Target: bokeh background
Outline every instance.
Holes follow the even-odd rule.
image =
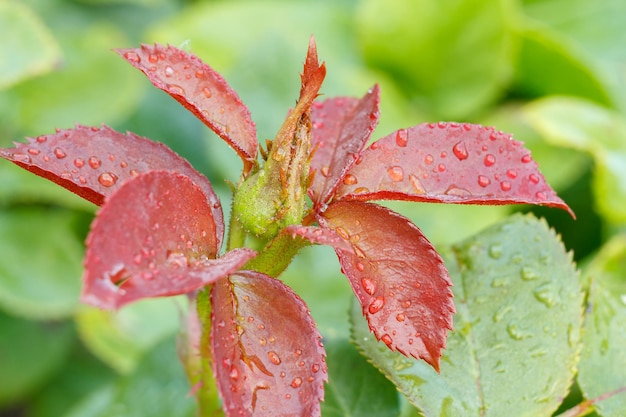
[[[438,248],[461,240],[515,211],[533,211],[550,222],[583,268],[610,245],[612,258],[614,317],[623,324],[611,344],[626,342],[626,159],[626,2],[619,0],[301,0],[290,1],[114,0],[0,0],[0,146],[77,124],[109,126],[164,142],[209,177],[227,208],[231,195],[226,181],[236,181],[242,165],[237,156],[193,116],[110,50],[156,42],[175,45],[198,55],[226,78],[250,109],[261,140],[272,138],[299,94],[299,75],[310,35],[314,35],[328,74],[322,91],[325,96],[362,96],[375,82],[381,85],[381,120],[373,139],[422,122],[453,121],[493,125],[527,144],[549,182],[577,214],[576,222],[562,211],[539,208],[388,203],[415,222]],[[0,161],[0,417],[180,416],[193,416],[193,400],[176,356],[175,340],[186,305],[183,299],[141,301],[113,314],[78,304],[84,239],[96,209],[91,204],[5,161]],[[323,416],[341,416],[341,402],[356,401],[354,416],[414,415],[401,406],[394,388],[350,346],[347,313],[352,295],[330,248],[306,248],[282,278],[306,300],[327,342],[330,378]],[[354,381],[340,365],[348,362],[363,381],[379,381],[375,393]],[[614,369],[626,369],[626,357],[622,353]],[[377,408],[371,401],[392,404]]]

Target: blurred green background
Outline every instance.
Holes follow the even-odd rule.
[[[565,212],[541,208],[466,206],[388,203],[413,220],[438,248],[460,240],[516,211],[532,211],[547,218],[581,265],[591,264],[599,271],[597,252],[610,245],[614,253],[626,253],[626,3],[622,0],[337,0],[301,1],[103,0],[0,0],[0,146],[76,124],[97,125],[103,123],[166,143],[209,177],[227,208],[231,194],[225,180],[236,181],[242,164],[231,150],[180,105],[150,85],[145,77],[121,60],[111,49],[155,42],[172,44],[194,53],[224,75],[250,109],[261,141],[274,135],[298,95],[300,72],[310,34],[315,35],[321,60],[326,62],[328,74],[322,90],[325,96],[361,96],[375,83],[382,85],[381,120],[373,138],[423,122],[449,120],[493,125],[527,144],[549,182],[578,215],[575,222]],[[194,406],[175,352],[175,338],[186,305],[183,299],[141,301],[114,314],[79,305],[83,242],[96,208],[77,197],[6,162],[0,160],[0,416],[48,417],[91,416],[192,416]],[[338,404],[350,396],[354,379],[344,377],[346,362],[354,365],[362,378],[381,388],[364,398],[380,397],[381,406],[362,405],[354,415],[399,415],[397,392],[348,345],[350,290],[329,247],[306,248],[283,277],[306,301],[326,340],[331,381],[322,415],[340,416]],[[612,271],[616,316],[626,320],[626,266],[618,261]],[[616,331],[626,333],[626,323]]]

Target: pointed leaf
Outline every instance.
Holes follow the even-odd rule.
[[[184,175],[163,171],[150,171],[124,183],[107,201],[98,214],[87,240],[83,294],[84,301],[101,308],[117,308],[132,301],[146,297],[174,295],[190,292],[229,274],[235,271],[253,256],[254,252],[246,248],[229,252],[219,260],[213,260],[218,251],[217,242],[214,236],[214,224],[205,194],[193,181]]]
[[[216,282],[212,294],[213,311],[212,326],[212,342],[216,376],[227,416],[277,415],[276,408],[280,406],[281,416],[320,416],[320,402],[323,398],[323,385],[327,375],[324,350],[321,343],[321,337],[316,328],[303,301],[280,281],[259,273],[247,271]]]
[[[317,206],[326,203],[345,177],[346,173],[357,160],[378,122],[379,116],[379,88],[376,84],[362,99],[348,98],[334,98],[313,104],[312,120],[313,124],[312,139],[312,145],[315,150],[311,163],[311,170],[315,170],[316,174],[309,190],[311,197]]]
[[[236,93],[219,74],[197,57],[172,46],[143,45],[139,48],[120,49],[116,50],[123,58],[146,75],[154,85],[167,93],[183,105],[231,146],[240,156],[248,167],[256,163],[257,142],[256,129],[249,112]]]
[[[129,132],[125,134],[117,132],[106,126],[100,127],[88,127],[78,125],[75,129],[60,130],[50,135],[41,135],[36,138],[27,138],[27,143],[16,143],[14,148],[0,148],[0,156],[15,163],[25,169],[58,184],[97,205],[102,205],[106,197],[112,194],[125,181],[140,173],[152,170],[172,170],[188,176],[203,190],[215,223],[213,230],[220,246],[224,231],[223,216],[220,203],[207,178],[200,174],[184,159],[179,156],[166,146]]]
[[[353,338],[367,357],[386,374],[420,411],[422,416],[502,417],[548,417],[559,407],[567,393],[575,373],[579,354],[583,296],[575,266],[559,239],[546,223],[531,216],[515,215],[442,253],[454,283],[455,301],[458,311],[455,317],[455,330],[448,338],[448,346],[442,358],[440,375],[424,364],[395,355],[371,337],[356,305],[352,310]]]
[[[438,370],[442,350],[445,346],[448,330],[452,329],[452,315],[455,311],[450,288],[451,283],[446,269],[441,258],[419,229],[407,219],[392,211],[377,205],[355,201],[332,203],[319,220],[321,225],[331,229],[352,243],[355,253],[336,248],[343,272],[347,276],[368,321],[371,330],[378,340],[383,340],[391,350],[396,350],[404,354],[423,359]]]
[[[466,204],[489,204],[493,205],[527,203],[562,208],[573,214],[569,208],[547,184],[536,163],[532,159],[529,151],[507,134],[480,125],[449,123],[423,124],[407,129],[401,129],[373,143],[362,155],[362,161],[351,169],[336,193],[344,199],[354,199],[365,201],[375,199],[387,199]]]

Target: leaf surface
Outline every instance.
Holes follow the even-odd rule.
[[[325,355],[320,336],[303,301],[280,281],[256,272],[244,271],[216,283],[211,296],[213,307],[211,334],[216,377],[227,416],[271,415],[279,404],[281,408],[281,415],[306,416],[320,416],[320,402],[323,398],[323,384],[327,377]]]
[[[618,417],[623,415],[626,408],[626,373],[626,367],[617,364],[626,364],[626,335],[624,328],[626,321],[626,238],[622,235],[611,239],[600,251],[590,264],[585,274],[591,278],[591,287],[589,292],[588,307],[583,336],[583,346],[578,377],[578,382],[585,398],[590,400],[621,389],[621,393],[594,404],[594,408],[602,417]]]
[[[401,129],[373,143],[362,155],[362,160],[349,171],[337,193],[342,199],[355,199],[363,201],[375,199],[386,199],[465,204],[537,204],[566,209],[573,215],[569,208],[547,184],[536,163],[521,143],[512,139],[510,135],[480,125],[449,123],[423,124],[407,129]]]
[[[257,142],[255,126],[248,109],[242,102],[236,93],[219,74],[197,57],[172,46],[157,45],[143,45],[139,48],[118,49],[117,52],[132,65],[143,72],[154,85],[167,93],[183,105],[231,146],[240,156],[248,167],[256,163]]]
[[[457,312],[454,325],[455,329],[448,338],[448,346],[442,358],[440,375],[424,364],[394,354],[372,338],[357,306],[352,309],[353,338],[368,358],[385,373],[421,412],[426,417],[453,416],[476,417],[525,416],[550,417],[566,396],[576,370],[580,348],[580,334],[583,296],[575,266],[559,239],[546,223],[531,216],[515,215],[443,252],[453,283]]]
[[[319,219],[321,225],[330,229],[351,242],[354,250],[350,252],[340,249],[336,249],[344,273],[348,278],[353,290],[362,306],[363,313],[367,319],[371,330],[378,340],[383,340],[391,350],[396,350],[406,355],[423,359],[439,370],[439,360],[448,332],[452,327],[452,315],[455,311],[448,274],[441,258],[419,229],[407,219],[381,206],[354,201],[332,203]]]
[[[311,163],[311,171],[315,170],[315,176],[309,190],[310,195],[317,207],[323,204],[331,197],[350,168],[355,163],[370,137],[378,122],[379,116],[379,103],[380,93],[378,85],[376,85],[361,99],[338,97],[314,103],[312,113],[312,146],[315,150]]]
[[[184,175],[163,171],[152,171],[138,176],[122,185],[107,201],[97,215],[87,240],[83,294],[83,301],[102,308],[117,308],[129,302],[146,297],[174,295],[190,292],[233,272],[254,256],[254,251],[247,249],[240,249],[229,252],[220,259],[214,260],[218,250],[217,241],[214,236],[214,224],[205,194],[193,181]]]
[[[16,143],[14,148],[0,148],[0,155],[25,169],[60,185],[97,205],[102,205],[105,199],[121,186],[127,180],[141,173],[153,170],[172,170],[185,175],[200,187],[204,193],[215,224],[211,229],[220,245],[223,237],[224,229],[223,216],[220,203],[207,178],[200,174],[186,161],[166,146],[129,132],[124,134],[107,127],[88,127],[80,125],[73,129],[60,130],[53,134],[27,138],[27,143]]]

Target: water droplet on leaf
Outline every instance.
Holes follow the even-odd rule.
[[[114,185],[118,179],[116,175],[112,173],[107,172],[101,173],[98,178],[98,182],[103,186],[106,187],[110,187]]]
[[[496,161],[495,156],[492,154],[487,154],[484,159],[484,164],[486,167],[490,167],[494,165]]]
[[[529,267],[523,267],[521,270],[521,277],[522,279],[528,281],[535,280],[539,277],[538,276],[534,269],[533,269]]]
[[[371,314],[375,314],[379,312],[384,306],[385,304],[385,300],[383,296],[378,296],[371,302],[368,308],[369,313]]]
[[[101,166],[101,162],[100,159],[94,156],[93,156],[88,159],[88,163],[91,168],[96,169],[100,167]]]
[[[361,283],[365,292],[370,295],[374,294],[376,290],[376,284],[371,280],[367,278],[361,278]]]
[[[174,69],[170,66],[166,66],[164,70],[164,73],[166,77],[170,77],[174,75]]]
[[[352,185],[357,184],[358,180],[357,179],[354,175],[350,174],[347,174],[343,179],[343,183],[346,185]]]
[[[453,152],[456,157],[461,161],[467,159],[469,155],[465,144],[463,141],[456,143],[453,147]]]
[[[276,365],[279,365],[281,362],[281,360],[277,353],[273,351],[269,351],[268,353],[268,357],[271,362]]]
[[[398,166],[391,166],[387,171],[387,173],[392,180],[392,181],[397,182],[402,181],[404,178],[404,172],[402,167]]]
[[[488,251],[489,255],[492,259],[498,259],[501,257],[503,250],[501,245],[499,244],[495,244],[491,245]]]
[[[62,159],[66,157],[67,155],[63,150],[59,148],[55,148],[53,152],[54,152],[54,154],[58,159]]]
[[[396,144],[401,147],[406,147],[408,143],[408,133],[406,129],[401,129],[396,132]]]
[[[478,178],[478,184],[482,187],[487,187],[489,184],[490,186],[491,181],[488,177],[481,175],[479,175]]]

